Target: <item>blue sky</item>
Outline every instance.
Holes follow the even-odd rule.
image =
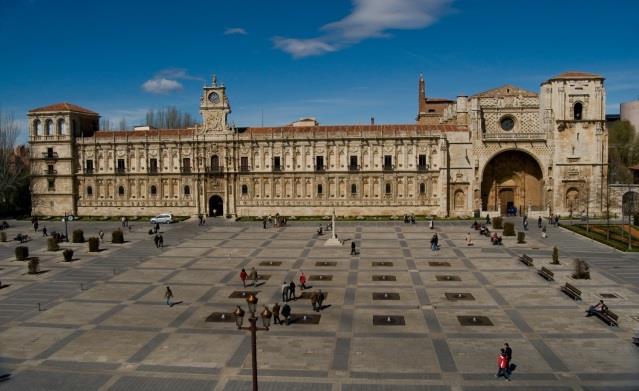
[[[608,113],[616,113],[620,102],[639,98],[639,1],[557,0],[512,1],[448,0],[390,0],[164,1],[40,1],[0,0],[0,105],[23,121],[28,109],[66,100],[94,110],[115,122],[125,116],[129,124],[141,123],[147,110],[172,105],[198,116],[198,105],[202,85],[214,72],[227,87],[233,111],[231,119],[239,126],[284,124],[303,116],[316,116],[322,124],[365,123],[374,115],[377,123],[411,123],[415,119],[417,100],[417,81],[420,71],[425,74],[428,96],[453,98],[461,94],[474,94],[509,82],[537,92],[541,81],[568,69],[600,73],[606,77]]]

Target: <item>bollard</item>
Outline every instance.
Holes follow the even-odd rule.
[[[36,303],[38,304],[38,311],[42,311],[41,307],[41,303],[40,302]]]

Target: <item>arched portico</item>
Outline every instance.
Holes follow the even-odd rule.
[[[482,209],[486,211],[499,211],[503,214],[517,210],[527,211],[529,206],[532,210],[542,210],[544,206],[543,194],[544,182],[542,170],[537,160],[527,152],[520,150],[507,150],[494,155],[485,166],[483,172],[481,186],[481,193]]]
[[[211,217],[219,216],[223,216],[224,214],[224,205],[222,197],[218,195],[214,195],[209,198],[208,209],[208,215]]]

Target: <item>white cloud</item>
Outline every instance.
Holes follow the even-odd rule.
[[[340,20],[324,25],[320,29],[324,34],[318,37],[305,39],[278,37],[273,38],[275,47],[297,58],[321,55],[336,51],[370,38],[376,38],[388,36],[390,30],[401,30],[422,29],[434,23],[454,0],[352,0],[353,4],[352,12]]]
[[[143,90],[150,93],[159,94],[165,94],[183,89],[183,85],[177,81],[164,78],[155,78],[146,81],[142,86]]]
[[[183,85],[177,80],[205,80],[203,79],[189,74],[186,69],[180,68],[167,68],[156,73],[152,79],[150,79],[143,83],[142,89],[147,92],[157,94],[165,94],[177,91],[183,89]]]
[[[292,38],[274,37],[273,40],[275,47],[285,52],[290,54],[295,58],[301,58],[303,57],[320,55],[338,50],[338,48],[320,39],[300,39]]]
[[[233,27],[235,28],[226,28],[224,32],[224,35],[248,35],[247,31],[243,28],[237,27]]]

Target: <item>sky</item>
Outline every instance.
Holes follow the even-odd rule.
[[[423,72],[428,96],[451,98],[461,95],[471,95],[509,83],[537,92],[541,82],[564,71],[573,70],[597,73],[606,77],[607,113],[619,113],[619,103],[639,98],[639,0],[559,0],[346,0],[146,1],[0,0],[0,109],[14,113],[24,128],[27,110],[59,102],[71,102],[90,109],[115,123],[124,117],[129,125],[143,124],[146,111],[172,105],[199,118],[201,88],[214,74],[226,87],[233,113],[230,118],[237,126],[283,125],[305,116],[314,116],[322,124],[368,123],[373,116],[377,123],[413,123],[416,117],[418,77]],[[26,140],[26,129],[20,140]]]

